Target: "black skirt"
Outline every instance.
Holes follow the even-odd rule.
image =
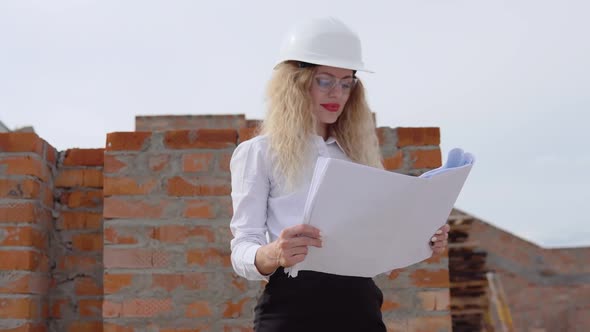
[[[337,331],[384,332],[386,328],[382,320],[381,307],[383,300],[383,294],[371,278],[342,276],[311,271],[300,271],[297,277],[293,278],[284,273],[284,268],[279,268],[270,278],[255,308],[254,331],[259,332],[284,332],[295,331],[299,332],[328,331]]]

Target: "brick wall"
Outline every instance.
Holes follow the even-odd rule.
[[[409,175],[418,175],[423,173],[427,170],[441,166],[442,162],[441,155],[441,151],[439,147],[440,141],[440,132],[439,128],[405,128],[401,127],[395,128],[382,127],[377,129],[378,137],[384,164],[386,169]]]
[[[222,129],[231,128],[236,129],[241,128],[254,127],[260,122],[256,120],[246,120],[244,113],[232,115],[183,115],[185,116],[174,115],[136,116],[135,123],[135,131],[159,131],[182,130],[213,129]]]
[[[48,250],[51,244],[49,234],[52,227],[53,193],[53,177],[55,173],[56,150],[33,133],[1,133],[0,138],[0,331],[22,332],[29,331],[44,331],[49,312],[48,289],[51,280]]]
[[[231,214],[229,159],[237,141],[237,130],[198,130],[194,131],[116,133],[108,134],[105,165],[105,225],[104,272],[105,288],[104,319],[109,327],[130,327],[170,331],[174,329],[223,331],[247,327],[259,284],[240,279],[233,272],[230,262],[229,241],[231,237],[228,226]]]
[[[0,204],[0,244],[3,256],[0,260],[0,298],[11,300],[0,304],[0,331],[47,331],[250,331],[255,300],[264,285],[260,282],[252,282],[236,276],[231,267],[229,250],[231,213],[229,160],[236,145],[255,134],[247,125],[236,128],[114,133],[107,135],[106,149],[70,150],[60,153],[57,163],[54,150],[35,135],[0,134],[0,176],[2,180]],[[378,277],[376,281],[384,293],[383,316],[390,331],[450,331],[448,258],[446,254],[422,263]],[[438,128],[378,128],[378,134],[387,169],[407,174],[417,174],[441,164]],[[16,226],[23,227],[32,224],[38,231],[35,244],[3,244],[1,236]],[[52,285],[48,288],[25,289],[22,295],[14,294],[11,275],[31,275]],[[50,263],[23,264],[3,252],[21,251]],[[14,298],[24,298],[24,302],[14,302]],[[41,228],[39,220],[50,226]],[[33,143],[25,145],[25,136]],[[11,160],[18,155],[19,164]]]
[[[49,292],[50,302],[50,314],[49,327],[50,331],[95,331],[102,326],[102,298],[103,224],[102,220],[103,202],[103,171],[104,149],[71,149],[59,154],[55,184],[54,226],[50,234],[52,241],[50,252],[52,272],[52,286]]]
[[[467,238],[467,243],[478,251],[486,253],[485,266],[487,271],[493,271],[499,277],[507,298],[514,326],[517,331],[543,332],[556,331],[587,331],[590,324],[590,290],[590,248],[556,249],[545,249],[471,216],[465,216],[470,220],[469,227],[462,226],[460,233]],[[451,268],[451,278],[456,280],[455,272]]]

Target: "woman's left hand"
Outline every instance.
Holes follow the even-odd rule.
[[[433,254],[438,254],[442,253],[446,249],[448,242],[448,233],[450,229],[450,227],[447,223],[440,228],[436,232],[432,237],[429,243],[432,250],[433,250]]]

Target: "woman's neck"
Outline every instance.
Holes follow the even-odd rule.
[[[325,140],[328,138],[329,130],[328,125],[324,123],[318,122],[316,126],[316,134],[320,136]]]

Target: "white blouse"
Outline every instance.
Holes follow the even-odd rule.
[[[317,157],[321,156],[351,161],[332,136],[325,141],[322,137],[315,135],[311,137],[315,152],[312,162],[305,168],[302,184],[294,191],[286,194],[281,179],[276,179],[272,171],[272,158],[268,155],[268,136],[259,136],[243,142],[237,146],[233,153],[230,164],[232,192],[233,214],[230,227],[233,237],[231,241],[231,259],[232,265],[237,274],[250,280],[268,280],[268,276],[262,275],[255,266],[255,259],[256,251],[262,246],[277,239],[284,228],[297,225],[302,223],[304,207]]]

